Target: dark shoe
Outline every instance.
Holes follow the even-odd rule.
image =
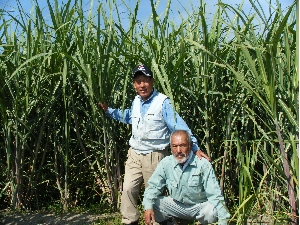
[[[174,219],[170,218],[169,219],[158,223],[161,225],[173,225],[173,220]]]
[[[173,218],[173,225],[187,225],[192,222],[194,221],[191,221],[183,219],[177,218]]]
[[[177,218],[170,218],[167,220],[163,221],[158,224],[162,225],[188,225],[188,224],[193,221],[190,221],[186,220]]]
[[[129,224],[123,224],[126,225],[138,225],[138,221],[134,221],[136,222],[133,222]]]

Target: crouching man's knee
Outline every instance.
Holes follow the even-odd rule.
[[[203,202],[205,203],[201,203],[201,208],[196,218],[201,224],[210,224],[216,222],[217,222],[217,211],[215,207],[210,203],[208,202]]]

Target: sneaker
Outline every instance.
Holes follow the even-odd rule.
[[[173,219],[174,218],[170,218],[167,220],[163,221],[158,224],[162,225],[173,225],[174,224]]]
[[[173,222],[172,225],[187,225],[191,222],[193,221],[178,218],[173,218]]]
[[[132,222],[129,224],[123,224],[126,225],[138,225],[138,221],[134,221],[136,222]]]

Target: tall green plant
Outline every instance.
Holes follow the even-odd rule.
[[[284,176],[287,181],[287,187],[290,204],[292,211],[292,217],[295,224],[296,222],[296,212],[294,180],[290,174],[290,170],[294,171],[298,170],[290,164],[290,160],[287,156],[284,144],[284,139],[288,141],[291,131],[296,140],[296,133],[299,128],[295,120],[295,116],[297,116],[297,105],[290,105],[294,98],[297,91],[297,86],[294,81],[297,79],[295,72],[290,69],[293,61],[293,57],[291,53],[295,47],[289,39],[294,38],[293,34],[289,33],[289,29],[293,29],[293,22],[289,27],[288,21],[295,4],[290,7],[284,16],[279,8],[274,17],[272,25],[266,36],[266,40],[258,38],[254,29],[249,23],[247,28],[249,36],[234,30],[235,36],[237,40],[237,47],[241,49],[241,53],[240,60],[243,60],[245,68],[241,72],[236,70],[229,65],[227,67],[234,73],[236,77],[257,102],[264,110],[267,117],[269,129],[277,134],[277,138],[282,157],[282,163],[284,170]],[[283,137],[285,127],[287,123],[292,124],[295,128],[287,132],[287,136]],[[240,13],[236,11],[237,15],[241,17]],[[285,115],[283,120],[282,115]],[[293,84],[290,85],[291,80]]]

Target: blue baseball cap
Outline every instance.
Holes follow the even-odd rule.
[[[147,66],[143,64],[141,64],[137,66],[133,69],[133,79],[138,72],[142,72],[145,75],[149,77],[153,77],[153,74],[150,68]]]

